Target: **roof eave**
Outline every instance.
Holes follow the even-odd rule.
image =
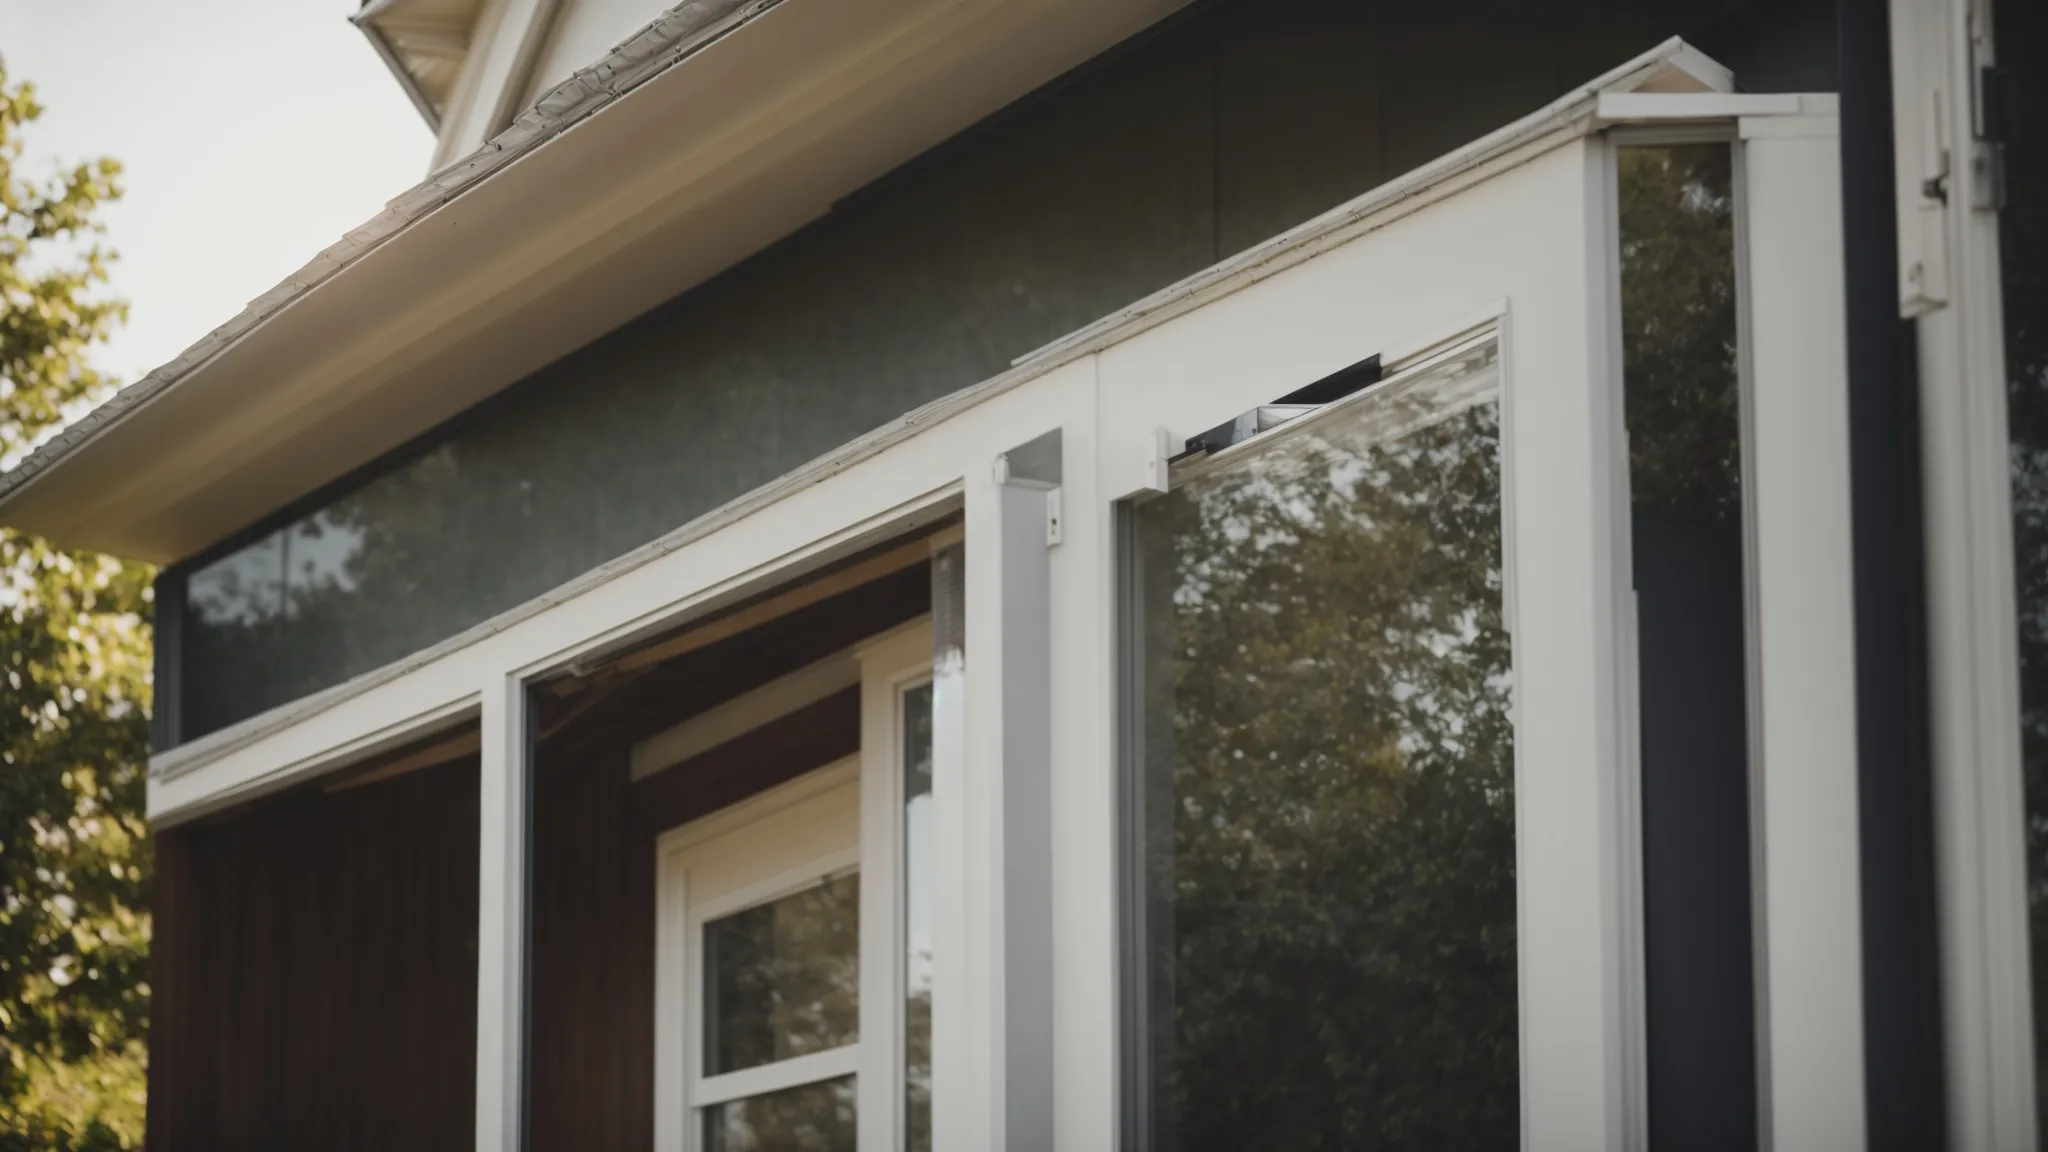
[[[437,137],[441,130],[441,114],[423,89],[418,79],[405,64],[384,33],[374,22],[374,17],[385,5],[371,5],[347,18],[362,32],[397,80],[411,102]]]

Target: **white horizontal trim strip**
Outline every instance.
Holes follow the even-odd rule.
[[[1701,119],[1727,120],[1750,115],[1782,115],[1799,113],[1801,107],[1799,95],[1793,94],[1696,93],[1690,94],[1614,92],[1602,94],[1598,100],[1596,117],[1605,123],[1668,122]]]
[[[856,846],[818,856],[796,867],[763,878],[710,900],[699,901],[691,905],[687,918],[693,934],[706,924],[749,909],[772,903],[845,877],[859,875],[860,849]],[[851,808],[858,802],[853,799],[846,807]]]
[[[835,654],[699,714],[635,746],[630,753],[632,779],[636,781],[683,762],[755,730],[787,714],[858,685],[861,668],[850,651]]]
[[[860,757],[853,756],[810,772],[691,822],[665,831],[657,841],[657,851],[662,859],[687,853],[704,843],[721,838],[768,816],[840,787],[856,784],[859,778]]]
[[[698,1107],[709,1107],[732,1101],[853,1075],[857,1070],[859,1046],[855,1044],[700,1080],[691,1095],[691,1103]]]
[[[1683,41],[1675,37],[1552,104],[1247,251],[1169,287],[1018,360],[1009,371],[922,406],[653,541],[546,594],[396,663],[151,758],[152,777],[168,781],[515,625],[549,607],[580,596],[791,495],[810,488],[951,417],[1093,353],[1272,276],[1597,130],[1596,103],[1602,93],[1671,83],[1675,77],[1700,87],[1728,84],[1728,76]],[[0,500],[5,498],[5,479],[0,477]]]

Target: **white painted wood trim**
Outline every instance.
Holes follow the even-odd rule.
[[[906,692],[932,680],[933,632],[928,618],[903,627],[860,648],[858,655],[862,693],[861,822],[863,869],[871,879],[863,886],[861,934],[861,1055],[857,1091],[860,1152],[900,1152],[904,1140],[907,993],[905,947],[907,912],[903,761],[905,753],[902,702]]]
[[[656,848],[655,923],[654,1117],[655,1147],[663,1152],[690,1152],[701,1140],[698,1109],[738,1098],[853,1073],[860,1060],[861,1043],[714,1077],[703,1074],[701,930],[707,922],[814,887],[837,877],[864,872],[857,826],[851,844],[817,849],[790,837],[858,800],[860,760],[845,759],[662,834]],[[777,848],[742,867],[761,870],[752,880],[709,891],[692,884],[692,869],[737,859],[767,843]],[[863,953],[867,946],[865,922],[873,879],[864,873],[861,884]]]
[[[857,778],[860,768],[858,758],[848,758],[823,767],[662,834],[657,841],[657,851],[665,855],[681,853],[706,841],[724,836],[818,795],[842,786]]]
[[[1801,96],[1794,94],[1701,93],[1694,94],[1616,92],[1601,94],[1596,105],[1596,118],[1608,124],[1702,120],[1724,121],[1747,115],[1774,115],[1797,114],[1801,109]]]
[[[1609,133],[1594,150],[1601,157],[1600,214],[1605,224],[1597,235],[1600,271],[1593,286],[1598,301],[1596,334],[1605,362],[1594,402],[1605,437],[1603,466],[1596,475],[1606,512],[1607,560],[1611,572],[1615,678],[1616,776],[1615,834],[1618,842],[1615,914],[1618,926],[1620,1001],[1621,1146],[1635,1152],[1649,1148],[1646,942],[1644,905],[1638,619],[1632,569],[1632,493],[1626,418],[1617,152],[1626,144],[1636,144],[1635,131]],[[1680,101],[1682,97],[1660,96],[1655,101]]]
[[[683,762],[759,728],[787,714],[858,685],[861,677],[861,668],[850,651],[832,655],[717,706],[634,746],[630,754],[631,778],[637,781]]]
[[[737,1100],[855,1074],[860,1064],[861,1045],[855,1044],[703,1079],[696,1086],[692,1096],[692,1106],[702,1109]]]
[[[477,1014],[476,1037],[476,1146],[479,1152],[499,1152],[523,1147],[527,953],[527,894],[529,873],[530,779],[526,725],[526,688],[516,677],[497,677],[483,689],[481,715]]]
[[[1766,1135],[1771,1147],[1787,1150],[1861,1149],[1866,1137],[1864,1073],[1856,709],[1847,378],[1838,143],[1822,117],[1801,117],[1801,134],[1743,132],[1756,487],[1757,597],[1761,691],[1763,879],[1769,1085]]]
[[[1607,286],[1612,218],[1604,198],[1605,158],[1597,140],[1552,149],[1422,212],[1103,349],[1098,359],[1098,498],[1144,489],[1145,450],[1163,425],[1171,442],[1370,356],[1464,329],[1476,313],[1501,313],[1503,536],[1507,585],[1502,606],[1514,639],[1517,801],[1516,851],[1522,1132],[1528,1149],[1624,1148],[1628,1085],[1623,1040],[1629,1019],[1624,980],[1620,757],[1610,487],[1605,473],[1611,437]],[[1114,876],[1115,854],[1076,862]],[[1114,729],[1107,724],[1095,734],[1113,748]],[[1062,915],[1062,932],[1088,921]]]
[[[996,651],[979,664],[999,695],[999,758],[987,763],[998,780],[996,896],[999,910],[995,981],[998,1136],[994,1150],[1032,1150],[1052,1147],[1054,1126],[1053,1059],[1055,917],[1052,888],[1053,831],[1051,821],[1052,634],[1050,550],[1047,532],[1048,502],[1059,488],[1012,480],[996,484],[997,585],[990,589],[998,597]]]
[[[2037,1148],[2036,1061],[2030,951],[2013,530],[2002,289],[1997,215],[1975,207],[1988,201],[1984,170],[1973,162],[1975,65],[1996,59],[1982,6],[1963,0],[1891,0],[1898,177],[1901,312],[1916,320],[1923,448],[1938,896],[1950,1146],[1957,1152]],[[1922,195],[1922,181],[1946,172],[1946,203]]]
[[[942,443],[924,442],[854,468],[855,485],[790,494],[788,501],[739,502],[711,514],[691,530],[639,550],[499,619],[350,683],[284,707],[276,728],[240,725],[197,743],[209,746],[149,782],[149,817],[156,826],[171,826],[222,807],[339,769],[429,734],[477,708],[476,678],[502,668],[529,680],[667,632],[877,544],[955,514],[960,504],[960,475]]]
[[[688,921],[695,927],[826,884],[831,881],[860,873],[861,857],[857,846],[819,853],[787,868],[764,876],[755,882],[724,892],[714,897],[693,899],[687,906]]]

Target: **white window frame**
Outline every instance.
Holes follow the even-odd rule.
[[[702,1108],[856,1073],[862,1049],[862,1040],[826,1051],[712,1076],[704,1068],[702,931],[708,922],[815,887],[829,880],[864,871],[860,840],[860,763],[858,757],[837,762],[666,833],[657,841],[655,1048],[656,1147],[667,1152],[696,1152],[702,1145]],[[715,894],[692,893],[692,874],[708,870],[752,874],[736,883],[728,878]],[[862,951],[870,883],[861,875]],[[745,859],[765,851],[771,863]],[[822,831],[827,843],[819,850],[815,839]],[[763,838],[795,842],[763,844]]]
[[[1557,147],[1384,231],[1371,232],[1294,270],[1244,289],[1103,352],[1099,369],[1099,469],[1117,498],[1154,488],[1162,437],[1168,446],[1375,355],[1392,371],[1445,341],[1494,330],[1499,340],[1505,622],[1512,637],[1515,672],[1517,951],[1523,1145],[1532,1148],[1621,1148],[1628,1112],[1629,1037],[1640,1027],[1625,993],[1635,909],[1624,904],[1623,780],[1611,477],[1607,390],[1618,385],[1618,368],[1606,355],[1608,236],[1604,145],[1591,136]]]
[[[1890,0],[1900,315],[1915,319],[1921,424],[1936,849],[1948,1135],[1955,1152],[2035,1149],[2039,1138],[2028,888],[2003,290],[1993,146],[1981,140],[1979,69],[1996,61],[1991,5],[1983,0]]]
[[[878,888],[887,876],[887,899],[870,899],[863,887],[861,995],[862,1013],[862,1064],[857,1086],[861,1152],[902,1152],[906,1133],[907,987],[906,930],[908,921],[903,759],[906,749],[902,704],[908,692],[933,681],[933,628],[928,618],[896,630],[860,649],[862,705],[861,831],[864,855]]]
[[[693,903],[684,896],[686,955],[683,972],[700,977],[687,982],[686,1035],[692,1068],[685,1103],[696,1110],[856,1073],[862,1041],[858,1040],[832,1049],[725,1073],[710,1075],[702,1065],[705,1019],[703,978],[709,972],[703,953],[704,928],[716,920],[808,891],[849,876],[861,876],[863,890],[867,880],[861,872],[858,848],[811,858],[789,870],[713,900]]]
[[[861,689],[861,748],[857,754],[663,834],[656,851],[656,1147],[667,1152],[694,1152],[701,1143],[701,1110],[725,1102],[853,1074],[861,1152],[900,1150],[904,1140],[905,1025],[903,756],[905,748],[902,703],[908,691],[931,682],[933,629],[927,618],[899,627],[852,650]],[[860,874],[859,1039],[850,1045],[734,1072],[707,1076],[703,1067],[703,929],[706,922],[775,900],[853,871]],[[756,878],[708,898],[691,896],[691,871],[761,847],[758,837],[788,836],[790,823],[826,820],[843,813],[849,840],[815,851],[771,853],[778,862]]]
[[[959,765],[934,765],[934,1140],[937,1147],[1023,1151],[1013,1134],[1051,1132],[1038,1146],[1112,1148],[1119,1127],[1117,758],[1114,505],[1159,480],[1164,446],[1376,353],[1390,366],[1453,335],[1492,325],[1500,330],[1507,605],[1516,669],[1517,844],[1522,1133],[1526,1148],[1629,1148],[1640,1021],[1626,994],[1636,906],[1627,893],[1626,789],[1611,452],[1618,372],[1610,350],[1605,127],[1661,119],[1796,119],[1797,98],[1732,96],[1727,72],[1674,40],[1503,129],[1033,354],[999,377],[940,401],[466,635],[178,756],[150,785],[151,817],[170,824],[358,762],[465,716],[481,716],[477,1148],[517,1148],[523,1113],[530,754],[526,689],[901,535],[964,516],[967,649]],[[897,916],[873,911],[871,898],[897,892],[893,861],[863,864],[863,993],[901,953]],[[1006,937],[1005,881],[1020,867],[1041,872],[1053,932],[1026,950]],[[1057,487],[1025,493],[998,464],[1005,453],[1054,430],[1063,433],[1064,474]],[[1054,842],[1006,821],[1003,798],[1020,783],[1044,792]],[[862,783],[863,841],[899,850],[894,782],[882,837],[879,778]],[[1010,998],[1004,963],[1044,953],[1043,1002]],[[1041,670],[1050,722],[1004,730]],[[1005,614],[1020,589],[1045,599],[1036,624]],[[1005,1027],[1019,1016],[1046,1028],[1023,1050]],[[1050,749],[1024,747],[1034,726]],[[1772,936],[1774,963],[1790,941]]]

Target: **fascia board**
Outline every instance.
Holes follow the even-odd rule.
[[[602,61],[571,76],[543,97],[499,136],[390,201],[384,210],[325,249],[294,274],[250,302],[242,312],[205,335],[172,360],[134,382],[36,448],[14,468],[0,474],[0,516],[18,519],[20,503],[46,476],[110,430],[149,409],[154,402],[208,368],[287,309],[439,211],[668,69],[678,66],[779,5],[783,0],[686,0],[624,42]],[[177,556],[146,547],[118,547],[118,541],[94,541],[88,532],[80,546],[107,548],[143,559],[169,561]],[[65,524],[43,524],[32,518],[21,526],[64,541],[73,536]]]

